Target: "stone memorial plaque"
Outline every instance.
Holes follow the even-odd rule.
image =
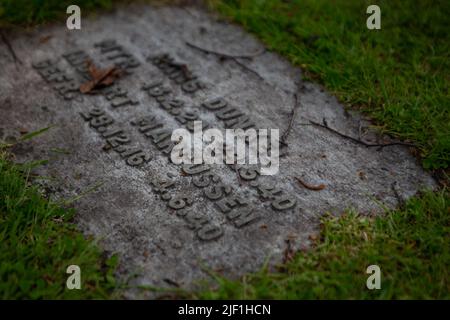
[[[393,141],[367,130],[369,123],[357,115],[351,114],[319,86],[303,81],[301,71],[277,55],[264,49],[262,44],[238,27],[220,20],[197,8],[131,6],[125,10],[82,20],[82,30],[68,31],[62,23],[8,36],[15,53],[15,59],[5,42],[0,44],[0,133],[3,140],[18,138],[24,129],[29,132],[51,126],[48,132],[13,148],[18,161],[49,159],[48,163],[36,171],[47,179],[38,180],[53,199],[75,199],[76,222],[85,233],[100,239],[100,245],[109,253],[119,253],[121,262],[119,272],[124,278],[133,273],[139,274],[131,284],[167,287],[174,283],[187,288],[207,276],[202,267],[233,277],[258,270],[270,256],[272,264],[281,262],[287,246],[295,250],[309,247],[309,236],[318,231],[320,216],[328,212],[338,215],[351,207],[364,214],[383,213],[382,204],[392,208],[421,189],[436,187],[433,178],[424,171],[405,145],[378,147],[363,145],[310,122],[323,123],[341,133],[377,144]],[[205,128],[277,128],[282,136],[279,172],[275,175],[261,175],[257,167],[246,165],[175,165],[170,160],[172,130],[179,128],[191,130],[195,120],[201,120]],[[119,78],[111,80],[112,85],[99,89],[89,85],[94,68],[110,71],[98,81],[108,79],[118,69],[121,73]],[[143,292],[130,290],[129,297],[142,297]]]

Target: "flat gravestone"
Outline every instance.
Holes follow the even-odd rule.
[[[318,231],[319,216],[327,212],[339,214],[352,207],[363,214],[382,213],[381,203],[392,208],[421,189],[435,187],[435,182],[421,168],[406,146],[368,147],[309,122],[324,123],[343,134],[374,143],[390,141],[367,131],[368,122],[345,111],[335,98],[326,93],[317,85],[303,82],[300,71],[275,54],[264,50],[263,45],[238,27],[217,19],[196,8],[132,6],[128,9],[82,21],[82,31],[68,31],[63,23],[23,33],[7,35],[16,58],[7,44],[0,42],[0,133],[3,139],[19,138],[21,132],[53,126],[48,132],[14,148],[18,161],[49,159],[48,164],[39,168],[38,173],[51,179],[41,181],[53,198],[76,199],[77,223],[85,233],[101,239],[101,246],[108,252],[118,252],[121,258],[120,275],[139,274],[132,284],[167,287],[175,283],[187,288],[206,276],[203,267],[234,277],[259,269],[269,256],[274,263],[281,262],[287,248],[294,250],[309,247],[309,235]],[[273,176],[262,176],[251,166],[210,165],[180,166],[169,161],[171,147],[170,134],[176,128],[192,129],[193,120],[200,120],[210,128],[279,128],[286,138],[281,147],[280,172]],[[87,60],[100,69],[115,65],[125,73],[113,85],[90,94],[81,94],[80,85],[90,80]],[[129,297],[142,297],[138,291],[129,291]]]

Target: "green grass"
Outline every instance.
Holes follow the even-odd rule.
[[[420,198],[414,198],[408,201],[404,209],[385,213],[385,217],[371,218],[359,216],[352,212],[339,218],[328,216],[323,218],[320,237],[311,251],[297,253],[293,260],[274,271],[264,268],[258,273],[249,274],[238,280],[231,280],[215,274],[215,284],[193,294],[185,294],[190,298],[213,299],[438,299],[450,299],[449,269],[450,259],[450,198],[447,192],[442,191],[438,193],[427,192]],[[381,269],[381,290],[367,290],[366,285],[366,267],[373,264],[378,265]]]
[[[96,299],[113,298],[118,294],[112,292],[116,285],[114,273],[117,262],[117,256],[106,259],[92,240],[84,238],[71,222],[74,210],[65,209],[43,198],[36,187],[30,185],[30,164],[21,165],[12,163],[7,159],[8,155],[0,149],[0,299],[72,299],[87,298]],[[66,290],[66,281],[69,276],[66,272],[67,267],[73,264],[78,265],[81,269],[81,290]]]
[[[366,25],[366,7],[375,1],[341,0],[300,0],[294,1],[256,0],[223,1],[211,0],[210,5],[255,34],[271,49],[287,57],[291,62],[307,71],[307,76],[321,82],[348,107],[357,108],[371,116],[382,131],[403,139],[413,141],[419,147],[425,169],[448,168],[450,160],[450,115],[449,89],[450,39],[448,28],[448,18],[450,14],[450,2],[446,0],[439,1],[423,0],[386,1],[380,0],[375,2],[381,7],[381,30],[367,30]]]

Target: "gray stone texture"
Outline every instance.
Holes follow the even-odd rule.
[[[320,216],[328,212],[337,215],[352,208],[363,214],[381,214],[384,206],[391,208],[424,188],[435,188],[435,183],[405,146],[370,148],[341,137],[323,128],[307,125],[309,120],[320,122],[325,118],[329,126],[347,135],[358,137],[361,128],[365,141],[392,141],[385,137],[379,137],[368,128],[368,121],[346,111],[338,101],[318,85],[302,81],[302,73],[277,54],[267,51],[252,58],[225,58],[190,47],[187,42],[209,50],[235,55],[255,53],[264,48],[260,42],[237,26],[228,23],[198,8],[133,6],[116,12],[82,19],[82,31],[67,31],[64,21],[25,32],[15,32],[6,34],[20,62],[15,62],[5,43],[0,42],[0,132],[3,139],[20,136],[20,131],[31,131],[53,126],[48,132],[13,148],[18,161],[49,159],[49,163],[36,170],[49,179],[40,181],[54,199],[81,197],[72,203],[76,210],[76,222],[85,234],[100,238],[100,245],[109,253],[120,253],[119,276],[138,274],[130,283],[170,288],[172,281],[189,289],[197,280],[207,277],[202,266],[232,277],[258,270],[269,257],[272,264],[281,262],[288,243],[294,249],[309,248],[309,236],[318,231]],[[224,213],[217,206],[218,200],[207,199],[203,189],[194,185],[193,178],[168,159],[151,139],[138,130],[147,124],[139,121],[152,115],[168,129],[184,127],[142,87],[157,80],[172,91],[166,96],[184,101],[183,110],[197,113],[199,118],[214,127],[224,128],[224,122],[201,104],[206,101],[221,96],[232,107],[246,115],[260,128],[279,128],[282,134],[287,128],[295,102],[294,93],[298,94],[298,107],[287,140],[286,155],[280,159],[280,172],[275,176],[259,176],[255,181],[262,186],[275,186],[282,191],[274,195],[262,193],[225,164],[210,168],[233,191],[221,200],[237,195],[249,202]],[[59,77],[63,73],[72,78],[77,87],[87,80],[62,55],[81,50],[98,66],[107,67],[117,63],[130,72],[115,82],[138,103],[112,107],[121,97],[108,100],[104,89],[98,94],[84,94],[67,91],[71,82]],[[111,146],[104,148],[107,143],[101,132],[80,116],[80,111],[87,115],[95,106],[114,119],[114,123],[106,128],[121,128],[132,141],[128,146],[137,146],[153,158],[139,166],[130,166],[122,155]],[[196,76],[201,88],[190,94],[189,83],[173,80],[148,58],[167,53],[182,71]],[[241,213],[251,206],[258,219],[239,228],[230,212]],[[162,196],[170,195],[171,199],[184,193],[192,204],[180,210],[173,210]],[[191,222],[198,216],[199,227],[208,225],[221,230],[221,236],[208,241]],[[295,202],[295,206],[284,210],[274,210],[273,202],[283,196]],[[173,180],[174,184],[167,193],[159,193],[151,183],[157,181]],[[314,191],[299,184],[295,176],[312,185],[325,184],[324,190]],[[145,292],[130,289],[128,297],[153,297]],[[53,64],[41,69],[31,66],[51,58]],[[119,49],[108,43],[97,44],[108,39],[116,41]],[[55,65],[62,73],[56,73]]]

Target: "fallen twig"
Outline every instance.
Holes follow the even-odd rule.
[[[112,84],[121,75],[121,71],[117,67],[113,66],[103,70],[96,68],[91,61],[87,61],[88,69],[92,80],[82,84],[80,87],[80,93],[89,93],[93,90],[99,87],[104,86],[108,86]]]
[[[324,124],[322,124],[309,120],[309,121],[312,125],[324,128],[342,137],[343,138],[350,140],[354,142],[362,145],[369,148],[370,147],[379,147],[381,148],[389,146],[399,145],[413,147],[417,148],[414,144],[403,142],[399,142],[381,143],[368,143],[364,141],[354,137],[346,135],[328,126],[328,125],[324,118],[323,123]]]
[[[311,185],[305,182],[301,179],[297,177],[294,178],[304,187],[310,190],[317,191],[319,191],[325,189],[326,186],[324,184],[316,185],[318,186]]]
[[[233,59],[240,58],[247,58],[247,59],[255,57],[260,55],[264,53],[265,52],[265,48],[262,49],[254,53],[250,54],[233,55],[225,53],[215,51],[210,49],[206,49],[199,46],[190,42],[186,41],[186,45],[192,48],[196,49],[205,53],[212,54],[225,58]]]
[[[237,64],[251,73],[255,75],[262,80],[265,81],[264,77],[263,77],[256,71],[252,69],[245,64],[238,60],[239,59],[249,59],[253,58],[262,54],[267,50],[264,48],[257,52],[250,54],[233,55],[219,52],[208,49],[203,48],[195,44],[185,41],[186,45],[190,47],[200,51],[207,54],[211,54],[216,55],[223,59],[229,59],[233,61]]]
[[[392,189],[400,207],[404,207],[405,203],[405,200],[401,196],[398,191],[397,188],[398,183],[395,180],[391,185],[391,189]]]

